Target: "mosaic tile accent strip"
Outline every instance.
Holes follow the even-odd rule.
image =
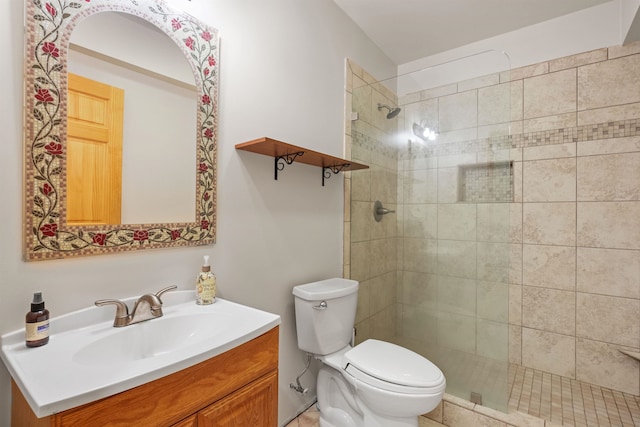
[[[460,183],[459,201],[464,202],[482,203],[501,202],[513,202],[513,166],[512,162],[496,162],[494,163],[488,163],[459,166],[458,171]]]
[[[625,120],[557,129],[553,130],[512,135],[508,135],[475,140],[428,145],[412,144],[411,149],[407,151],[403,149],[399,155],[402,159],[413,159],[434,156],[441,156],[475,152],[483,152],[489,150],[500,150],[578,142],[636,136],[640,135],[640,118],[636,119]]]
[[[398,151],[397,147],[390,146],[382,141],[358,131],[352,129],[352,147],[355,146],[365,149],[370,152],[378,153],[391,158],[397,159],[399,150]]]

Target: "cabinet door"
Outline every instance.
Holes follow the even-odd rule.
[[[172,427],[197,427],[197,416],[193,415],[171,426]]]
[[[277,387],[278,383],[277,370],[259,379],[204,409],[198,413],[198,427],[273,427],[277,426]]]

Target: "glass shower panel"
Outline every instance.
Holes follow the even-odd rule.
[[[395,191],[386,191],[384,203],[396,211],[395,216],[386,215],[379,224],[367,216],[371,207],[362,204],[363,192],[369,204],[382,194],[371,169],[369,176],[353,174],[351,194],[351,278],[366,280],[359,296],[358,341],[368,338],[388,339],[420,353],[440,367],[447,377],[447,393],[506,412],[508,395],[508,379],[510,212],[514,196],[513,165],[511,161],[510,128],[513,85],[508,83],[509,59],[504,53],[490,51],[441,64],[382,82],[352,86],[352,107],[358,118],[352,121],[351,142],[353,160],[368,162],[381,150],[386,150],[388,172],[396,177]],[[394,121],[385,119],[386,111],[376,112],[375,87],[393,88],[398,96],[394,100],[388,93],[386,101],[403,109]],[[384,252],[378,241],[381,235],[394,241],[389,251]],[[382,125],[370,126],[365,120],[384,120]],[[379,257],[390,259],[395,251],[395,261],[381,262]],[[395,204],[387,199],[395,195]],[[393,317],[388,304],[393,303]]]

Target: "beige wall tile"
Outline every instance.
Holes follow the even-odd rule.
[[[468,278],[475,279],[477,271],[476,264],[476,253],[477,244],[474,242],[466,241],[438,240],[438,273],[442,275]]]
[[[459,186],[458,169],[457,167],[450,167],[446,168],[437,169],[437,203],[454,203],[458,201]]]
[[[478,125],[482,126],[487,125],[501,123],[507,123],[515,118],[511,113],[511,82],[482,88],[478,90]]]
[[[409,271],[425,273],[437,273],[437,241],[435,240],[408,238],[404,239],[404,246],[403,269]]]
[[[396,280],[396,274],[394,270],[393,272],[376,277],[370,280],[370,309],[372,313],[376,313],[390,306],[395,306],[396,300],[396,289],[397,285]]]
[[[358,296],[356,318],[354,322],[359,323],[366,319],[370,317],[371,313],[370,306],[370,282],[366,280],[360,280],[358,291]]]
[[[443,418],[443,423],[448,426],[455,427],[469,426],[482,427],[506,427],[506,423],[502,422],[461,407],[446,402],[444,403]]]
[[[402,282],[400,288],[400,294],[399,301],[403,304],[435,308],[437,300],[437,276],[434,274],[405,271],[402,275]]]
[[[464,165],[471,165],[477,163],[477,157],[476,153],[461,153],[463,154],[447,155],[442,155],[438,157],[438,168],[446,168],[459,166]]]
[[[369,168],[364,170],[359,170],[358,172],[351,175],[351,200],[358,201],[371,201],[371,193],[370,172]]]
[[[432,98],[436,98],[448,95],[455,94],[457,91],[457,84],[453,84],[429,89],[420,92],[421,98],[423,100],[431,99]]]
[[[577,290],[583,292],[640,299],[640,251],[634,250],[625,250],[590,248],[577,247]]]
[[[438,185],[439,177],[437,169],[423,169],[419,170],[405,171],[403,182],[403,201],[408,204],[417,204],[436,203],[438,196]],[[455,181],[451,184],[455,184],[458,181]]]
[[[438,214],[437,231],[439,239],[460,240],[476,240],[476,204],[450,204],[442,203],[438,205]]]
[[[448,131],[444,131],[440,128],[437,138],[438,143],[452,143],[456,142],[467,141],[477,139],[478,135],[478,128],[475,126],[467,128],[459,129]]]
[[[509,325],[509,363],[522,364],[522,327],[514,325]]]
[[[441,132],[445,132],[458,129],[473,128],[477,126],[478,107],[477,102],[477,91],[474,90],[441,97],[439,100],[439,122],[438,127]]]
[[[523,199],[523,184],[522,180],[523,176],[523,161],[514,161],[513,166],[513,201],[516,203],[522,203]]]
[[[487,75],[467,80],[458,83],[458,92],[462,92],[485,87],[498,85],[500,81],[499,78],[499,73],[495,73]]]
[[[508,349],[509,328],[507,323],[478,319],[477,324],[477,355],[499,361],[508,361]]]
[[[474,353],[476,349],[476,321],[475,317],[466,316],[452,313],[446,313],[440,312],[438,319],[438,344],[446,348],[463,351],[469,353]]]
[[[561,159],[556,159],[532,161],[523,162],[523,201],[528,202],[563,201],[576,201],[576,158],[563,158]]]
[[[404,210],[404,236],[408,236],[416,238],[420,238],[433,239],[437,238],[438,225],[437,208],[437,204],[417,204],[413,205],[407,205]]]
[[[525,244],[523,247],[523,284],[529,286],[543,287],[564,290],[575,290],[576,274],[576,247],[559,246],[529,245]]]
[[[627,249],[640,249],[640,202],[577,202],[577,246]]]
[[[510,78],[512,81],[516,80],[520,80],[528,78],[545,74],[549,72],[549,62],[543,62],[510,70]]]
[[[477,313],[479,318],[504,323],[509,322],[509,285],[501,282],[478,281],[477,286]]]
[[[371,316],[370,319],[372,330],[371,337],[377,339],[387,341],[392,341],[396,334],[396,322],[395,307],[392,306]]]
[[[431,308],[427,308],[420,306],[402,305],[402,317],[398,326],[405,338],[430,345],[437,345],[437,335],[438,317],[435,311]]]
[[[576,302],[576,297],[575,292],[526,286],[523,286],[523,301],[522,318],[523,326],[568,335],[574,335],[576,330],[575,324]]]
[[[510,263],[510,255],[511,245],[507,243],[477,242],[477,279],[505,283],[509,283]]]
[[[640,75],[637,71],[640,67],[640,55],[633,55],[594,64],[578,67],[578,111],[638,102],[640,101]]]
[[[510,241],[510,209],[513,204],[501,203],[482,203],[477,205],[477,241],[504,242]]]
[[[523,207],[522,203],[510,203],[509,206],[509,241],[513,243],[522,243],[522,223]]]
[[[526,119],[523,122],[523,132],[525,133],[547,131],[562,128],[569,128],[577,126],[577,113],[575,112],[563,113],[565,114],[551,115],[542,117]]]
[[[577,151],[579,156],[585,156],[603,154],[608,154],[632,152],[640,151],[640,136],[631,136],[629,137],[624,137],[612,139],[599,140],[583,141],[579,142],[577,146]]]
[[[351,242],[358,242],[370,240],[371,236],[371,228],[373,224],[372,216],[373,204],[370,202],[353,201],[351,204]]]
[[[578,173],[577,188],[577,200],[587,201],[640,200],[640,152],[616,154],[582,157],[577,158]]]
[[[372,240],[370,244],[371,249],[369,263],[371,264],[370,269],[370,275],[373,277],[397,270],[397,251],[398,239],[394,238],[384,239]]]
[[[624,45],[620,45],[612,46],[608,48],[608,55],[609,59],[614,59],[619,57],[633,54],[640,53],[640,42],[636,41],[636,42],[629,43]]]
[[[495,124],[483,126],[478,126],[477,131],[477,137],[478,139],[498,137],[501,136],[506,136],[512,134],[511,125],[510,121],[505,123]]]
[[[520,243],[511,243],[509,246],[509,283],[514,284],[523,284],[523,245]]]
[[[406,131],[411,132],[413,123],[421,124],[424,121],[437,126],[438,120],[438,100],[437,99],[425,100],[403,106],[404,120],[404,126]]]
[[[351,278],[355,280],[362,281],[366,280],[370,277],[370,272],[369,268],[370,264],[369,260],[370,258],[370,241],[364,241],[362,242],[351,242]]]
[[[549,68],[550,72],[572,68],[593,63],[607,60],[608,52],[606,48],[603,48],[556,59],[549,61]]]
[[[556,202],[554,203],[525,203],[523,206],[523,239],[524,243],[557,245],[574,246],[576,241],[576,203]]]
[[[522,361],[524,366],[527,366],[547,372],[571,378],[575,378],[575,337],[527,328],[523,328],[522,347]]]
[[[638,362],[619,352],[618,347],[606,343],[578,338],[576,344],[576,376],[578,380],[632,394],[636,396],[640,394],[640,368]],[[621,348],[630,351],[637,351],[637,349],[628,348]]]
[[[565,143],[563,144],[547,145],[543,146],[527,147],[523,148],[523,161],[538,160],[570,157],[576,157],[576,143]]]
[[[571,69],[529,78],[524,80],[524,118],[528,119],[547,116],[558,115],[577,111],[576,106],[576,79],[577,74],[575,69]]]
[[[449,313],[453,313],[468,316],[476,316],[476,281],[473,279],[468,279],[457,277],[439,275],[437,283],[438,294],[437,296],[438,306],[440,310]]]
[[[524,116],[524,80],[518,80],[510,83],[510,109],[511,121],[519,121],[523,120]]]
[[[579,337],[632,347],[636,348],[640,347],[640,308],[640,300],[581,293],[579,292],[577,296],[576,321],[576,335]]]
[[[402,160],[402,170],[407,171],[421,169],[430,169],[437,168],[437,162],[438,158],[434,156],[431,157],[406,159]]]
[[[590,124],[606,123],[609,122],[634,119],[640,117],[640,103],[631,103],[629,104],[619,105],[579,111],[577,125],[582,126]]]

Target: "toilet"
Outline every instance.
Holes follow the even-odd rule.
[[[322,362],[317,381],[317,393],[321,427],[418,427],[418,416],[434,409],[442,399],[447,382],[440,369],[427,359],[414,352],[392,343],[371,339],[365,341],[355,347],[351,346],[357,303],[358,281],[334,278],[293,287],[298,347]]]

